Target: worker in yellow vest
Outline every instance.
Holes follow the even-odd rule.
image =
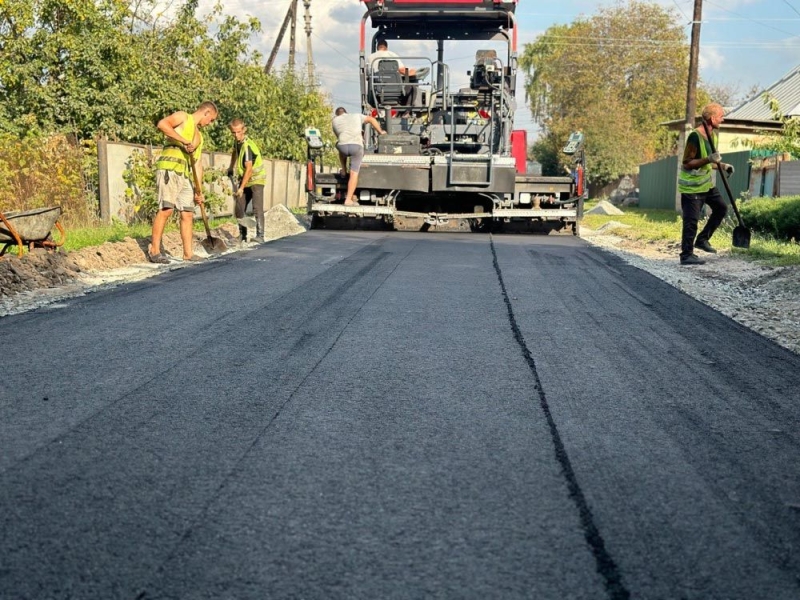
[[[720,152],[712,152],[707,136],[707,130],[714,139],[714,147],[718,149],[717,132],[724,119],[724,108],[715,102],[704,107],[702,114],[703,124],[688,134],[678,181],[678,188],[681,194],[681,202],[683,222],[680,265],[698,265],[706,262],[694,253],[695,247],[711,254],[716,252],[709,240],[726,215],[727,208],[723,199],[715,184],[715,175],[714,170],[723,169],[730,174],[734,172],[733,166],[722,162]],[[698,223],[704,203],[713,211],[701,233],[697,235]]]
[[[235,216],[239,222],[240,242],[247,242],[248,229],[243,224],[248,204],[252,203],[252,207],[256,218],[256,235],[251,241],[258,243],[264,243],[264,227],[265,223],[264,204],[264,190],[266,182],[266,170],[262,155],[256,143],[247,136],[247,129],[242,119],[237,118],[230,121],[229,128],[235,139],[229,170],[229,176],[236,175],[237,187],[234,194],[235,198]]]
[[[195,189],[189,161],[189,153],[195,158],[198,178],[201,182],[203,173],[200,159],[203,143],[203,138],[200,129],[214,122],[218,114],[217,106],[213,102],[205,101],[192,114],[178,111],[160,120],[157,127],[169,139],[156,161],[156,178],[159,208],[153,222],[151,245],[148,251],[148,257],[151,262],[165,264],[170,262],[168,257],[162,252],[161,245],[164,228],[169,218],[176,209],[180,212],[180,231],[183,249],[183,259],[188,261],[203,260],[193,254],[193,237],[192,232],[195,204],[201,204],[204,200],[201,189]]]

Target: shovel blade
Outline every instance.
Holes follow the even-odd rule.
[[[747,228],[741,225],[734,228],[733,233],[733,246],[739,248],[749,248],[751,239],[751,231]]]
[[[205,239],[200,243],[203,247],[208,253],[217,252],[223,252],[228,249],[225,243],[221,238],[210,237]]]

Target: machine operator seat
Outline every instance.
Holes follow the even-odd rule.
[[[478,50],[476,53],[475,62],[470,81],[470,88],[474,90],[486,89],[492,85],[498,83],[502,76],[502,67],[499,63],[496,51],[492,49],[488,50]]]
[[[377,69],[373,70],[370,76],[370,101],[379,107],[396,106],[400,105],[407,94],[407,90],[403,83],[403,78],[399,71],[399,66],[397,61],[388,59],[381,59],[377,65]]]

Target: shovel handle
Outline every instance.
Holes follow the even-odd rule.
[[[717,163],[718,168],[717,170],[721,177],[726,191],[740,226],[744,227],[744,224],[735,201],[727,179],[727,174],[724,169],[719,168],[719,163]],[[709,131],[705,118],[703,117],[702,122],[712,153],[716,153],[712,135]]]
[[[192,153],[188,153],[189,161],[194,183],[195,191],[198,191],[202,188],[197,174],[195,160]],[[204,203],[200,203],[201,215],[208,240],[213,240],[211,233],[206,214]]]

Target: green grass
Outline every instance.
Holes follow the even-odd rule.
[[[130,225],[125,225],[117,222],[111,225],[105,225],[77,228],[66,228],[67,238],[63,248],[68,251],[73,251],[92,246],[96,246],[106,242],[116,242],[121,241],[127,237],[137,239],[150,237],[152,230],[152,225],[148,223],[141,223]],[[234,218],[224,218],[220,219],[212,219],[208,222],[211,228],[234,222]],[[178,231],[178,226],[175,220],[171,219],[165,228],[165,232]],[[201,220],[196,220],[193,227],[194,231],[204,232],[204,227]],[[54,235],[58,240],[58,234]]]
[[[629,225],[630,228],[614,228],[614,235],[625,238],[647,242],[673,241],[679,242],[681,238],[682,222],[680,214],[669,210],[645,209],[633,207],[624,207],[625,215],[585,215],[582,222],[585,227],[595,230],[611,220]],[[771,266],[800,265],[800,244],[782,240],[753,231],[750,249],[733,248],[732,243],[732,232],[736,223],[727,216],[726,220],[714,235],[711,241],[713,246],[719,250],[729,250],[735,255],[765,263]],[[586,202],[585,210],[589,210],[596,205],[597,201]]]
[[[679,241],[681,237],[682,219],[675,211],[626,207],[623,215],[585,215],[582,222],[585,227],[595,230],[610,221],[617,221],[631,226],[614,230],[615,235],[645,242]],[[779,240],[753,231],[750,249],[732,248],[732,231],[735,223],[727,218],[712,239],[713,246],[721,250],[730,250],[733,254],[774,266],[800,265],[800,243]],[[126,237],[137,238],[148,238],[151,234],[151,225],[146,223],[131,225],[116,223],[112,225],[80,228],[67,228],[67,239],[64,247],[68,252],[108,242],[121,241]],[[236,222],[233,218],[211,219],[210,227]],[[171,218],[165,231],[178,231],[177,221]],[[198,220],[194,224],[194,231],[204,232],[202,221]],[[295,207],[290,210],[295,214],[305,214],[305,207]],[[588,201],[585,207],[587,211],[596,206],[597,201]]]
[[[646,241],[679,240],[681,235],[681,217],[673,211],[653,209],[641,209],[630,207],[623,208],[625,215],[584,215],[582,224],[591,229],[595,230],[610,221],[619,222],[631,226],[631,229],[616,229],[614,234],[634,239]],[[585,205],[587,210],[592,209],[596,202],[590,202]]]

